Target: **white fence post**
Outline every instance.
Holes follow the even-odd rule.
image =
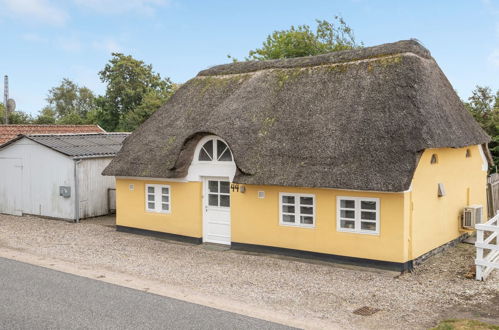
[[[475,245],[477,250],[475,262],[476,268],[476,280],[485,280],[490,273],[495,269],[499,269],[499,214],[483,224],[476,224],[475,226],[477,233],[477,237]],[[491,232],[486,238],[485,236],[485,232]],[[484,251],[490,251],[487,253]]]
[[[476,236],[477,236],[475,244],[476,248],[476,260],[483,260],[483,252],[484,254],[483,248],[479,247],[481,243],[482,244],[483,244],[484,238],[484,231],[477,228],[476,230],[477,232]],[[483,266],[476,264],[476,280],[482,280],[483,278]]]

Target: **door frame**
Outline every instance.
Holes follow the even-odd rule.
[[[18,188],[20,189],[14,189],[15,194],[10,194],[13,198],[13,202],[12,209],[7,209],[7,208],[0,210],[0,213],[18,216],[22,216],[24,211],[25,197],[24,177],[24,158],[20,157],[0,157],[0,161],[3,161],[3,165],[8,165],[7,162],[12,160],[12,166],[15,170],[14,174],[18,174],[16,169],[19,169]],[[11,187],[7,186],[7,191],[11,191],[16,187]],[[6,199],[2,202],[8,202]]]
[[[208,210],[208,181],[211,180],[223,181],[227,181],[231,183],[229,176],[202,176],[202,242],[204,243],[217,244],[221,244],[230,246],[231,244],[232,233],[231,212],[232,202],[230,197],[229,216],[229,230],[230,228],[229,235],[229,242],[228,244],[208,242],[206,240],[207,218],[206,214]]]

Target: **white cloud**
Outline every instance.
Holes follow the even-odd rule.
[[[48,41],[48,39],[39,35],[35,33],[26,33],[21,36],[23,40],[36,43],[47,43]]]
[[[105,89],[104,84],[100,81],[98,73],[100,68],[94,68],[82,65],[72,65],[69,69],[67,74],[69,78],[77,82],[80,86],[84,86],[90,89],[94,92],[98,94],[104,93]]]
[[[12,16],[31,21],[33,20],[58,26],[62,26],[67,22],[69,15],[63,10],[53,5],[47,0],[0,0],[1,9]]]
[[[112,39],[104,39],[102,40],[98,40],[93,42],[92,45],[93,48],[98,50],[102,50],[108,53],[119,52],[120,52],[122,48],[116,40]]]
[[[56,44],[65,51],[68,52],[79,52],[83,47],[82,43],[81,42],[78,38],[74,37],[60,37],[62,38],[58,38]]]
[[[154,13],[158,7],[161,7],[169,4],[169,0],[98,0],[73,0],[76,4],[82,7],[85,7],[94,11],[105,14],[120,14],[130,12],[145,14],[150,15]]]
[[[488,62],[494,66],[494,67],[499,68],[499,49],[495,49],[488,57]]]
[[[57,47],[67,52],[78,53],[76,52],[95,50],[104,52],[108,54],[115,52],[121,52],[122,48],[118,41],[112,38],[105,38],[97,39],[93,41],[87,40],[83,40],[76,35],[72,36],[66,36],[57,38],[54,43]]]
[[[499,11],[496,4],[493,1],[489,0],[481,0],[482,3],[490,14],[495,15],[499,15]]]

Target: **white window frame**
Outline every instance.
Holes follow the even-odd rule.
[[[171,194],[172,194],[170,185],[156,184],[145,184],[145,208],[146,212],[155,213],[159,213],[166,214],[171,213],[172,206],[171,205]],[[148,194],[148,190],[149,186],[154,188],[154,195],[155,197],[154,202],[155,206],[154,209],[149,208]],[[162,193],[162,188],[168,188],[168,203],[167,201],[168,206],[168,210],[162,210],[162,203],[163,205],[162,198],[163,194]]]
[[[205,163],[212,164],[229,164],[234,162],[234,157],[230,148],[227,142],[217,136],[212,135],[203,138],[199,141],[193,162],[198,163],[207,164]],[[199,158],[205,144],[210,141],[212,139],[213,147],[213,158],[210,160],[200,160]],[[223,161],[218,159],[218,141],[223,142],[227,147],[222,151],[221,157],[225,151],[228,150],[231,156],[231,161]]]
[[[379,235],[380,231],[380,198],[357,197],[341,196],[337,196],[336,204],[337,212],[336,220],[337,224],[337,231],[342,232],[373,235]],[[361,221],[366,221],[361,219],[361,201],[376,202],[376,207],[375,211],[376,217],[375,221],[376,227],[376,231],[362,230],[361,227]],[[354,210],[354,219],[347,219],[354,221],[355,225],[354,224],[355,228],[351,229],[341,227],[341,210]],[[341,208],[341,200],[351,200],[355,201],[354,208]],[[374,210],[364,210],[371,212]]]
[[[281,192],[279,195],[279,224],[283,226],[299,227],[306,228],[315,228],[316,222],[316,198],[315,194],[286,193]],[[295,223],[283,222],[283,214],[292,214],[290,213],[283,213],[283,196],[291,196],[295,198],[295,204],[294,202],[295,210]],[[312,205],[303,205],[308,207],[312,207],[312,214],[304,214],[304,216],[312,216],[313,220],[313,224],[303,224],[299,223],[301,215],[300,205],[299,200],[300,202],[300,197],[312,197],[313,201]]]
[[[217,178],[209,177],[207,178],[206,179],[206,206],[209,207],[214,207],[219,208],[230,209],[231,201],[231,192],[230,194],[231,188],[231,182],[229,181],[225,178]],[[224,193],[220,191],[221,186],[221,182],[228,182],[229,184],[229,191],[228,193]],[[222,196],[228,196],[229,198],[229,206],[224,206],[220,205],[221,197]],[[209,200],[210,196],[208,195],[217,195],[217,201],[218,205],[211,205],[209,204]],[[217,192],[210,192],[209,185],[210,180],[212,182],[217,182]]]

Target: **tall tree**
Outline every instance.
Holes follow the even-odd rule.
[[[484,130],[491,136],[492,140],[489,144],[489,148],[493,157],[495,165],[499,165],[499,91],[493,92],[490,87],[476,86],[475,90],[473,90],[472,95],[468,98],[468,102],[464,102],[465,106]]]
[[[362,47],[362,43],[357,43],[355,39],[353,31],[346,23],[341,16],[335,16],[332,22],[325,20],[316,20],[317,25],[314,32],[309,25],[300,25],[296,27],[292,26],[287,30],[274,31],[263,43],[262,47],[249,52],[248,60],[263,60],[300,57],[356,48]]]
[[[476,86],[476,88],[472,91],[472,95],[468,98],[468,102],[465,102],[465,106],[466,106],[473,116],[480,124],[485,130],[489,130],[494,129],[494,120],[498,112],[499,90],[495,94],[490,87],[480,86]]]
[[[142,102],[134,109],[125,114],[122,119],[120,126],[126,131],[132,131],[138,127],[142,123],[147,119],[158,109],[164,104],[171,94],[170,92],[159,93],[154,91],[150,91],[144,95]],[[172,91],[176,90],[176,85],[173,84]]]
[[[172,94],[174,90],[174,86],[169,78],[163,78],[157,73],[153,71],[152,65],[147,65],[142,61],[135,59],[131,56],[118,53],[113,53],[110,61],[99,74],[101,81],[107,84],[106,92],[104,96],[98,98],[97,102],[100,107],[99,119],[102,127],[110,131],[121,130],[133,130],[145,120],[165,102]]]
[[[22,111],[13,111],[15,112],[10,112],[8,116],[9,124],[29,124],[32,122],[33,118],[28,114]],[[3,104],[0,104],[0,124],[4,124],[5,122],[5,108]]]
[[[34,120],[33,123],[38,124],[56,124],[56,112],[49,106],[47,106],[40,110],[38,114]]]
[[[87,123],[87,116],[90,111],[95,111],[97,106],[95,97],[92,91],[85,87],[81,87],[72,81],[66,78],[64,78],[59,85],[50,89],[46,100],[48,103],[50,108],[54,111],[56,119],[58,123],[73,124],[80,124]]]

